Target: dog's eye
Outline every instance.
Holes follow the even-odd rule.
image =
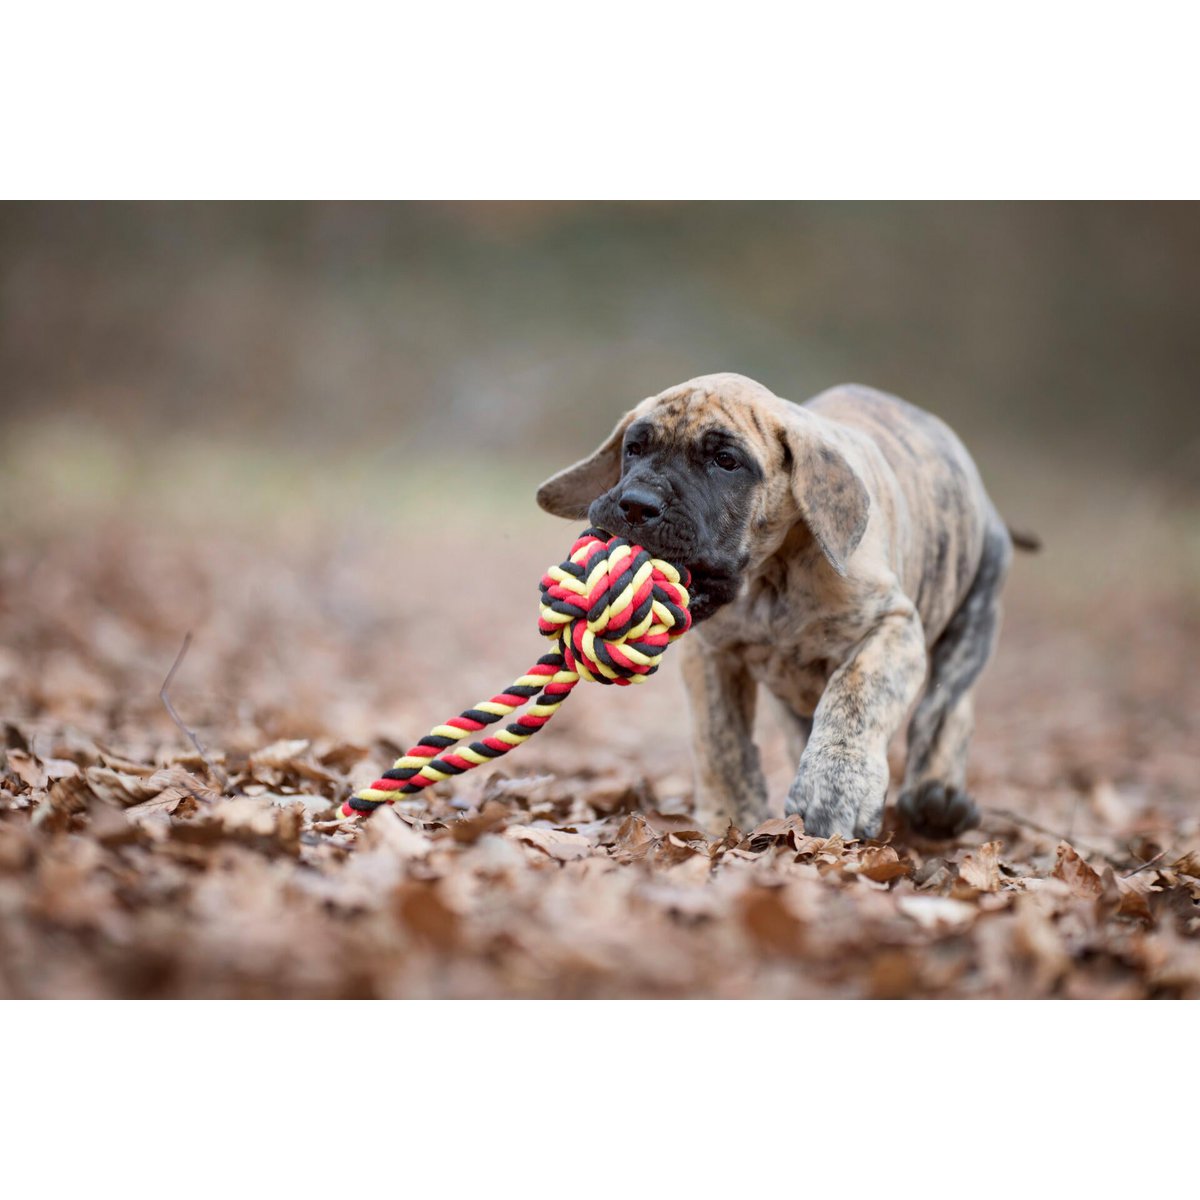
[[[643,446],[637,442],[632,442],[625,445],[625,453],[626,457],[639,457],[643,452]]]
[[[727,450],[721,450],[715,454],[713,460],[717,466],[724,470],[729,471],[735,470],[741,465],[736,455]]]

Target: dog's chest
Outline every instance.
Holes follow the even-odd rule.
[[[745,665],[752,677],[798,715],[809,716],[814,711],[831,676],[877,623],[880,604],[873,595],[853,595],[823,586],[809,572],[798,570],[748,579],[739,598],[715,614],[700,627],[704,641],[714,652],[734,657]]]

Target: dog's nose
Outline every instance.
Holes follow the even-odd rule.
[[[648,491],[636,489],[631,489],[624,492],[619,502],[619,506],[626,521],[632,526],[639,526],[650,523],[661,515],[661,502],[658,497]]]

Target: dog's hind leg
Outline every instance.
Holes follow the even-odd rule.
[[[979,810],[965,790],[967,753],[973,726],[972,688],[993,651],[1000,622],[1000,594],[1012,555],[1012,543],[1006,529],[997,517],[990,523],[976,577],[957,611],[932,648],[926,689],[909,726],[905,782],[897,807],[911,831],[929,838],[953,838],[979,823]]]

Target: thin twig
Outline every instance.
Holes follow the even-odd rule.
[[[176,673],[182,663],[191,644],[192,635],[189,630],[185,635],[180,649],[160,689],[159,696],[171,719],[191,742],[211,773],[220,782],[222,792],[228,791],[228,779],[224,772],[211,757],[193,730],[186,725],[176,711],[169,697],[169,689]]]
[[[1162,850],[1152,858],[1143,863],[1134,870],[1123,876],[1122,878],[1127,879],[1137,874],[1151,866],[1165,856],[1168,851]]]
[[[994,808],[986,811],[991,815],[1002,818],[1018,826],[1026,827],[1084,850],[1085,852],[1101,857],[1112,866],[1122,868],[1128,865],[1128,858],[1122,859],[1082,842],[1074,841],[1059,831],[1053,830],[1011,810]]]

